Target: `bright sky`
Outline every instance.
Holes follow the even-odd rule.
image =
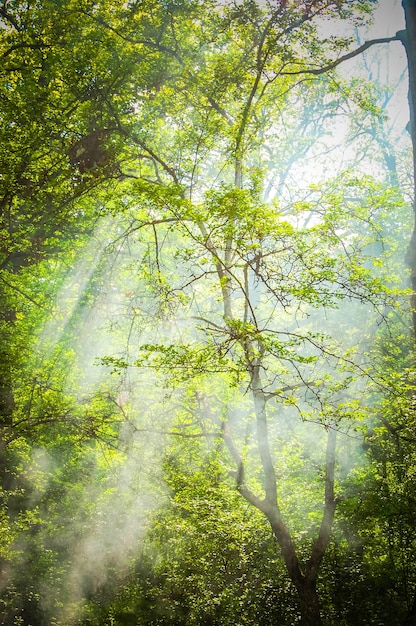
[[[385,46],[376,46],[366,54],[371,60],[371,66],[376,66],[379,60],[380,79],[391,87],[394,93],[389,109],[390,116],[399,130],[403,128],[409,119],[409,112],[407,96],[408,87],[406,54],[402,42],[394,42]],[[394,36],[397,31],[404,29],[404,13],[400,0],[379,0],[378,7],[374,14],[374,22],[361,36],[363,41],[371,39]]]
[[[396,0],[379,0],[378,7],[375,12],[374,24],[371,29],[370,33],[374,36],[392,36],[399,30],[404,29],[404,12],[400,1]]]

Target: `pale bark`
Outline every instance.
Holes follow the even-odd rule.
[[[247,367],[250,373],[252,394],[256,418],[257,447],[264,477],[264,498],[260,498],[247,487],[244,463],[237,446],[234,441],[230,427],[226,422],[223,427],[223,438],[238,470],[233,474],[238,491],[249,503],[261,511],[267,519],[280,548],[287,571],[297,591],[302,626],[318,626],[322,624],[319,599],[316,587],[321,563],[330,541],[336,505],[336,500],[334,491],[335,473],[336,429],[330,425],[327,429],[327,439],[325,469],[324,504],[320,528],[316,539],[312,546],[310,558],[304,565],[300,563],[294,543],[281,513],[278,500],[278,486],[269,437],[269,429],[266,404],[267,395],[263,391],[261,377],[261,358],[248,359]],[[254,352],[244,346],[247,358]]]

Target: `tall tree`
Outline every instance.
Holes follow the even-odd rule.
[[[293,206],[274,188],[274,207],[263,204],[265,154],[270,154],[270,144],[283,133],[289,100],[303,97],[298,78],[303,74],[319,75],[332,69],[327,55],[343,42],[327,40],[318,45],[316,20],[321,17],[346,18],[352,10],[349,4],[315,2],[296,6],[262,7],[255,3],[224,6],[206,21],[200,13],[199,35],[206,44],[202,51],[184,54],[177,39],[175,53],[183,72],[177,86],[168,81],[142,105],[139,115],[141,129],[147,119],[153,121],[145,141],[131,134],[141,148],[142,167],[131,175],[139,211],[132,214],[127,236],[149,227],[154,241],[153,253],[144,256],[143,275],[151,275],[150,287],[160,299],[161,309],[168,316],[178,302],[180,316],[198,320],[193,332],[179,324],[177,339],[173,343],[161,333],[161,341],[144,343],[140,361],[163,371],[177,386],[196,376],[200,386],[204,377],[230,375],[225,384],[251,394],[252,409],[245,409],[248,421],[245,444],[243,428],[214,392],[202,397],[188,428],[194,429],[198,409],[204,416],[204,428],[224,441],[235,467],[232,471],[239,494],[267,518],[278,543],[290,577],[297,590],[303,624],[321,624],[317,585],[319,568],[329,543],[336,505],[335,480],[336,432],[358,405],[345,401],[346,391],[359,371],[366,372],[352,352],[353,339],[346,352],[329,334],[321,333],[319,318],[311,311],[336,309],[340,302],[356,301],[379,308],[392,303],[389,292],[371,273],[372,260],[363,252],[370,239],[359,239],[354,224],[371,219],[367,212],[371,202],[343,197],[312,195],[310,203]],[[294,420],[294,406],[303,420],[319,422],[327,442],[323,454],[323,506],[308,555],[301,558],[285,516],[277,467],[279,437],[276,430],[277,411],[269,406],[275,401]],[[304,209],[313,221],[296,226]],[[348,217],[337,210],[342,201],[349,207]],[[154,116],[157,111],[171,123],[169,128]],[[307,61],[313,53],[318,68],[310,69]],[[317,90],[334,79],[330,76],[318,83]],[[190,42],[196,48],[198,33],[196,28]],[[123,368],[124,362],[111,358],[107,361]],[[296,146],[287,164],[296,163]],[[350,193],[357,183],[352,179],[347,188]],[[362,204],[362,214],[354,208],[356,202]],[[346,323],[345,333],[355,333]],[[361,11],[368,10],[368,4],[361,3]],[[170,257],[175,249],[175,267]],[[174,47],[167,37],[166,48]],[[167,98],[175,93],[174,104]]]
[[[408,64],[409,88],[409,101],[410,119],[409,128],[412,141],[413,151],[413,178],[414,182],[413,209],[414,215],[416,215],[416,120],[415,116],[416,106],[416,3],[412,0],[402,0],[405,16],[405,30],[401,31],[397,34],[404,45],[406,52]],[[410,240],[406,259],[411,271],[412,291],[411,303],[413,319],[413,332],[416,337],[416,225]]]

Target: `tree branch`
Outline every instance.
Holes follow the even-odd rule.
[[[323,557],[330,540],[332,525],[334,517],[336,504],[334,493],[335,462],[336,440],[336,436],[337,432],[335,428],[330,426],[328,432],[326,455],[325,490],[324,511],[318,536],[313,546],[311,556],[307,564],[307,570],[306,575],[315,580]]]
[[[0,17],[1,17],[15,28],[16,31],[20,32],[22,29],[20,25],[17,22],[14,17],[7,12],[4,7],[0,7]]]
[[[224,440],[231,455],[237,466],[237,471],[232,473],[232,475],[236,481],[237,490],[245,499],[248,502],[264,513],[265,513],[264,501],[254,494],[245,484],[245,475],[244,464],[241,455],[234,442],[228,422],[224,422],[222,435]]]
[[[156,162],[160,164],[163,169],[171,176],[175,184],[180,184],[175,170],[171,167],[158,155],[148,146],[134,135],[130,135],[130,137],[135,144],[139,145],[142,149],[146,151],[151,158]],[[128,133],[125,134],[129,137]]]
[[[278,75],[299,75],[303,74],[320,75],[325,73],[333,69],[345,61],[346,61],[357,56],[372,46],[385,43],[389,43],[395,41],[401,41],[400,37],[396,34],[395,36],[370,40],[360,46],[353,51],[342,56],[325,66],[320,68],[313,69],[312,67],[294,71],[280,71]]]
[[[10,55],[13,51],[24,48],[27,48],[33,50],[49,49],[53,47],[52,46],[48,44],[38,43],[39,44],[32,43],[34,44],[28,43],[21,43],[13,45],[7,50],[7,51],[2,54],[0,58],[5,58]]]

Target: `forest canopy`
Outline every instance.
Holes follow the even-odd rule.
[[[415,508],[415,410],[416,255],[415,206],[416,3],[412,0],[394,3],[371,0],[97,0],[4,0],[0,5],[0,216],[0,333],[0,621],[7,626],[138,625],[416,625]]]

